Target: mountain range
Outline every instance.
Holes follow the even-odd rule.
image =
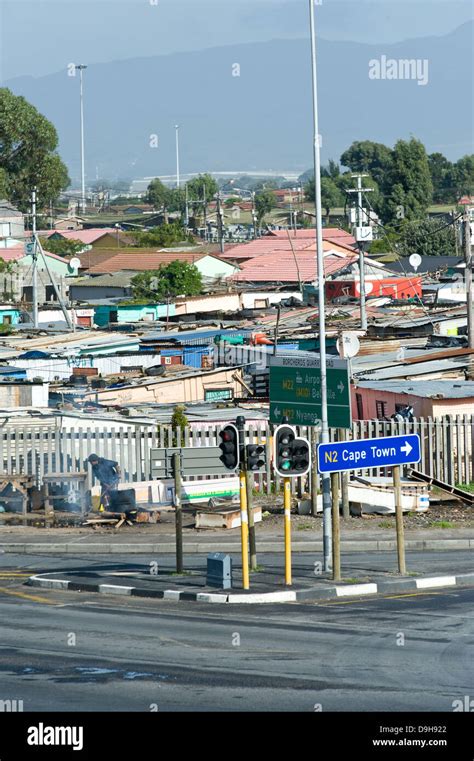
[[[302,172],[312,164],[312,113],[310,47],[308,39],[277,39],[265,42],[223,46],[203,50],[90,65],[84,73],[84,87],[86,172],[88,179],[165,175],[175,172],[175,123],[180,125],[181,171],[186,172],[235,170],[290,169]],[[473,121],[473,24],[469,21],[445,36],[414,39],[390,45],[318,40],[318,75],[320,123],[323,159],[337,158],[355,140],[369,139],[391,145],[399,138],[408,139],[412,134],[424,142],[429,152],[440,151],[452,160],[472,151]],[[65,70],[42,77],[20,77],[3,83],[16,94],[24,96],[55,124],[60,137],[59,150],[75,179],[79,174],[79,81]],[[411,70],[398,62],[417,60],[419,76],[413,68],[414,78],[399,78]]]

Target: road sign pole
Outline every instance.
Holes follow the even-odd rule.
[[[292,585],[292,573],[291,550],[291,479],[288,477],[284,477],[284,528],[285,550],[285,584],[289,586]]]
[[[329,444],[327,378],[326,357],[325,300],[325,279],[322,222],[321,179],[320,138],[319,129],[318,108],[317,64],[314,1],[309,0],[312,74],[313,118],[313,150],[315,189],[315,211],[316,233],[317,273],[319,337],[321,368],[321,441]],[[330,480],[328,474],[323,474],[322,479],[323,514],[323,563],[325,571],[329,571],[331,564],[331,511]]]
[[[182,512],[181,489],[181,472],[180,468],[181,462],[181,458],[179,453],[175,453],[173,456],[173,472],[174,476],[175,502],[175,516],[176,538],[176,573],[183,573],[183,547],[182,524]]]
[[[340,541],[340,527],[339,504],[339,473],[331,473],[330,477],[331,483],[332,505],[332,541],[333,563],[333,581],[341,581]]]
[[[244,591],[249,589],[249,568],[248,545],[248,517],[247,504],[246,481],[245,471],[241,470],[239,474],[240,488],[240,501],[241,523],[241,535],[242,557],[242,583]]]
[[[404,542],[404,531],[402,507],[401,479],[400,476],[400,465],[393,466],[393,479],[395,503],[396,521],[397,544],[398,564],[399,573],[405,575],[406,575],[405,545]]]

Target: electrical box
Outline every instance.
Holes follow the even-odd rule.
[[[232,560],[231,556],[221,553],[212,553],[207,556],[207,571],[206,582],[207,586],[216,587],[224,589],[228,589],[232,588]]]

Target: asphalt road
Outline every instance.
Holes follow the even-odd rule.
[[[452,702],[474,694],[474,627],[473,622],[474,588],[464,588],[388,598],[334,601],[315,604],[228,606],[109,597],[83,593],[53,592],[22,586],[21,581],[31,571],[79,566],[79,559],[2,556],[0,574],[0,700],[22,699],[25,711],[90,710],[127,711],[290,710],[296,711],[333,710],[374,711],[452,711]],[[452,568],[458,553],[450,552]]]

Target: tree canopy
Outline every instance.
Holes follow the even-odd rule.
[[[132,278],[131,282],[134,299],[141,300],[145,299],[149,300],[153,299],[162,300],[170,297],[199,295],[202,290],[202,279],[201,274],[195,265],[182,261],[176,260],[166,265],[162,265],[159,269],[139,273]]]
[[[139,247],[171,247],[184,242],[193,242],[193,236],[187,235],[182,225],[177,221],[170,223],[165,223],[158,227],[145,231],[141,231],[134,233],[135,244]]]
[[[82,241],[74,239],[64,239],[46,238],[40,237],[40,241],[43,249],[51,253],[62,256],[75,256],[83,250],[85,246]]]
[[[276,205],[276,198],[274,193],[271,190],[267,189],[256,193],[255,198],[255,208],[257,215],[259,225],[262,224],[265,217]]]
[[[56,198],[70,183],[66,166],[57,153],[58,137],[55,127],[24,98],[20,96],[15,96],[8,88],[0,88],[0,189],[4,195],[22,211],[26,212],[30,205],[31,191],[35,185],[37,189],[37,202],[39,207],[44,206]]]

